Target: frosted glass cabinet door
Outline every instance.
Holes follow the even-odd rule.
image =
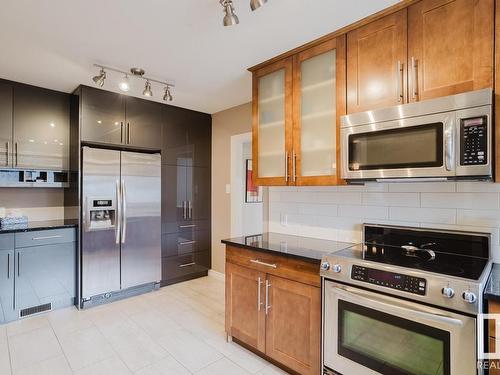
[[[262,185],[286,185],[288,180],[287,176],[288,150],[290,149],[291,131],[291,104],[292,84],[291,80],[292,68],[292,59],[286,59],[266,67],[254,74],[254,141],[254,158],[253,166],[257,184]]]
[[[338,94],[342,95],[338,85],[342,88],[344,74],[342,65],[337,63],[338,57],[342,58],[342,37],[340,42],[334,39],[302,53],[297,56],[296,65],[296,80],[294,84],[294,105],[295,117],[294,130],[293,173],[292,180],[296,185],[317,184],[335,184],[337,173],[337,121],[338,115],[344,114],[341,107],[337,112]]]

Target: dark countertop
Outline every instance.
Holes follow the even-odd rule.
[[[297,258],[306,261],[319,264],[323,256],[329,253],[335,252],[356,245],[351,243],[342,242],[282,234],[269,232],[257,235],[233,238],[220,241],[225,244],[248,249],[265,252],[288,257]]]
[[[483,295],[486,300],[491,300],[495,301],[500,302],[500,264],[496,263],[493,263],[491,272],[484,291]]]
[[[25,225],[21,225],[18,227],[12,227],[0,228],[0,234],[20,232],[24,232],[42,230],[59,229],[63,228],[78,227],[78,220],[51,220],[49,221],[32,221]]]

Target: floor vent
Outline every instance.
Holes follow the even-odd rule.
[[[47,304],[45,304],[28,308],[24,309],[21,310],[20,313],[19,317],[21,318],[36,314],[47,311],[50,311],[52,308],[51,302]]]

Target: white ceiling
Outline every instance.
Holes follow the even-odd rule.
[[[91,77],[98,72],[91,64],[98,63],[113,66],[126,70],[133,66],[143,67],[152,78],[173,80],[176,85],[173,104],[210,113],[216,112],[251,100],[251,76],[247,68],[353,22],[397,2],[397,0],[269,0],[267,4],[255,12],[250,11],[249,0],[234,0],[240,24],[232,27],[222,27],[222,9],[216,0],[2,0],[0,14],[0,77],[67,92],[71,92],[80,84],[92,85]],[[120,76],[109,73],[104,89],[116,91]],[[132,95],[141,95],[144,85],[137,80]],[[162,88],[154,85],[154,100],[161,101]]]

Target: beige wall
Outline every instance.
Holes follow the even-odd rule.
[[[30,221],[60,219],[64,218],[64,190],[57,188],[0,188],[0,207],[6,208],[7,213],[13,209],[19,209],[23,215],[26,215]]]
[[[230,174],[231,136],[244,133],[250,132],[252,124],[252,112],[251,103],[247,103],[212,115],[212,269],[218,272],[224,272],[224,262],[225,254],[224,247],[220,241],[225,238],[229,238],[231,233],[231,213],[230,194],[226,194],[226,184],[230,184]]]

